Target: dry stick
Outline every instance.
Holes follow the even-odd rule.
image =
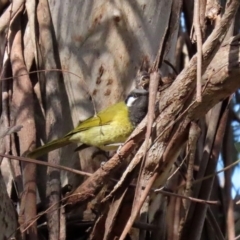
[[[147,119],[148,119],[146,135],[146,141],[145,148],[141,165],[139,173],[138,178],[137,184],[135,192],[132,210],[132,215],[131,213],[130,218],[135,215],[137,216],[139,210],[141,209],[137,206],[142,204],[140,203],[139,202],[139,195],[141,198],[141,182],[143,171],[145,167],[145,163],[147,158],[148,158],[148,151],[147,151],[149,140],[151,135],[152,125],[154,120],[155,110],[155,105],[160,76],[159,75],[156,65],[159,64],[159,57],[156,61],[154,68],[153,66],[153,71],[150,75],[150,82],[149,93],[150,91],[149,97],[148,110]],[[130,225],[126,225],[124,231],[128,232],[132,226]],[[160,49],[162,52],[162,44],[163,40],[161,43]],[[136,219],[132,219],[132,225],[135,220]]]
[[[197,46],[197,77],[196,94],[196,98],[197,102],[201,102],[202,100],[201,89],[201,85],[202,67],[202,38],[200,24],[200,18],[199,14],[200,8],[200,0],[195,0],[194,9],[194,27],[196,36]]]
[[[215,213],[214,215],[211,209],[212,208],[208,208],[206,219],[210,225],[214,232],[216,236],[216,239],[221,240],[225,240],[225,237],[224,237],[221,229],[219,225],[217,219],[216,221]]]
[[[178,122],[185,117],[191,108],[197,101],[195,100],[193,100],[191,104],[179,115],[178,115],[176,119],[165,128],[164,131],[163,130],[159,136],[157,136],[157,137],[149,147],[148,150],[150,150],[150,149],[162,136],[168,129]],[[202,93],[204,92],[207,86],[209,81],[210,81],[210,77],[203,87]]]
[[[19,132],[23,126],[21,125],[18,125],[14,126],[6,127],[6,129],[1,129],[0,132],[0,139],[3,138],[8,135],[12,135],[11,134]]]
[[[84,176],[85,176],[89,177],[93,175],[90,173],[85,172],[78,170],[73,169],[68,167],[63,166],[42,161],[29,158],[24,157],[14,156],[7,154],[1,154],[0,152],[0,155],[1,157],[5,157],[11,159],[17,160],[25,162],[34,163],[39,165],[43,165],[43,166],[55,168],[60,170],[67,171]]]
[[[36,28],[36,1],[28,0],[26,0],[26,4],[25,4],[28,17],[29,26],[30,30],[30,36],[32,44],[34,51],[34,55],[37,67],[39,67],[39,61],[37,51],[37,44],[36,35],[37,37]]]
[[[155,60],[152,67],[150,75],[149,96],[148,111],[147,118],[148,120],[146,134],[146,141],[144,153],[138,177],[137,184],[134,197],[132,212],[137,211],[139,203],[137,200],[137,198],[140,192],[140,197],[141,195],[140,188],[143,186],[140,186],[140,182],[142,178],[143,172],[144,167],[145,169],[145,164],[146,160],[148,157],[148,151],[147,149],[149,144],[149,140],[151,135],[152,125],[154,120],[155,114],[155,105],[160,77],[158,70],[159,65],[161,65],[163,57],[163,48],[168,28],[169,27],[166,27],[162,38],[160,41],[158,52]],[[132,226],[128,225],[129,229],[125,231],[129,231],[131,227]],[[136,219],[132,219],[132,224],[135,220]],[[130,217],[130,219],[132,215],[131,213]]]
[[[185,191],[184,193],[186,197],[190,197],[192,194],[192,187],[193,175],[194,161],[196,153],[197,142],[199,138],[201,131],[199,127],[195,122],[191,122],[191,126],[189,132],[187,147],[187,155],[188,163],[186,177]],[[182,201],[183,207],[183,212],[181,220],[181,223],[178,230],[179,235],[181,236],[182,230],[186,220],[188,211],[189,211],[190,202],[186,200],[184,200]]]
[[[220,114],[221,112],[222,104],[220,101],[218,104],[213,107],[211,111],[211,115],[210,115],[213,120],[208,124],[208,128],[206,133],[206,137],[207,141],[205,141],[204,147],[203,154],[201,158],[201,166],[197,174],[196,178],[200,178],[204,176],[206,174],[207,166],[210,160],[211,156],[211,151],[213,147],[215,137],[217,132],[219,121]],[[203,187],[203,183],[199,184],[194,187],[194,195],[197,196],[199,195],[199,192],[202,187]],[[195,205],[192,205],[189,210],[188,215],[188,219],[191,219],[190,215],[191,216],[192,216],[195,208]]]
[[[63,207],[61,208],[60,209],[60,227],[59,240],[65,240],[66,238],[66,231],[67,233],[66,224],[66,219],[65,208]]]
[[[168,181],[174,177],[177,173],[179,170],[183,165],[188,157],[189,153],[188,152],[180,164],[175,170],[167,179],[167,181]],[[162,189],[164,188],[163,186]]]
[[[110,205],[109,207],[107,216],[105,222],[105,228],[104,235],[103,239],[110,239],[110,237],[113,230],[114,232],[114,226],[116,222],[116,218],[118,218],[119,223],[121,221],[126,222],[124,221],[125,219],[127,220],[129,214],[132,214],[129,212],[128,211],[127,216],[125,212],[124,212],[121,217],[120,209],[123,201],[126,196],[129,192],[129,188],[127,187],[120,190],[123,190],[117,194],[117,195],[114,200]],[[93,233],[92,231],[92,235],[99,234],[97,233],[99,228],[95,227]],[[120,213],[120,217],[119,215]]]
[[[5,129],[7,129],[8,128],[10,124],[9,117],[9,91],[8,82],[3,82],[2,85],[2,112],[1,117],[2,123]],[[10,138],[9,136],[3,140],[1,141],[4,141],[4,144],[1,144],[1,148],[0,152],[3,153],[7,151],[8,153],[10,150]],[[6,75],[7,73],[8,60],[6,59],[2,68],[1,77]],[[4,137],[4,133],[1,133],[2,136],[0,137]],[[5,51],[5,53],[4,56],[6,53]],[[2,126],[1,128],[3,128]],[[1,160],[2,162],[2,159]]]
[[[219,24],[213,31],[212,33],[207,39],[204,43],[203,46],[202,50],[204,54],[203,55],[205,58],[212,54],[212,51],[216,49],[214,49],[215,44],[216,46],[220,46],[226,34],[228,29],[230,26],[234,16],[236,13],[239,7],[239,3],[240,4],[238,0],[228,0],[226,4],[226,8],[221,20]]]
[[[232,198],[232,169],[230,169],[224,172],[224,179],[225,181],[223,190],[224,190],[225,195],[224,199],[226,206],[226,213],[225,226],[227,230],[227,239],[234,239],[235,237],[235,221],[234,214],[235,216],[234,209],[234,202]],[[231,142],[233,138],[232,127],[230,122],[229,120],[231,119],[228,119],[225,134],[225,138],[226,142],[223,146],[222,155],[223,155],[223,159],[225,159],[224,164],[228,165],[232,162],[233,156]]]
[[[215,173],[204,177],[196,180],[192,182],[194,183],[191,184],[195,184],[208,179],[214,177],[218,174],[222,172],[232,168],[240,163],[240,159],[231,164],[226,167],[225,167],[222,169],[216,172]]]
[[[45,118],[46,120],[45,129],[49,140],[60,137],[62,136],[61,129],[62,131],[64,112],[61,100],[61,88],[62,74],[59,72],[47,72],[43,78],[45,85],[46,114]],[[41,56],[44,61],[40,67],[47,68],[59,68],[58,54],[55,48],[57,43],[55,39],[49,5],[47,0],[39,0],[36,12],[39,30],[39,42],[42,47],[40,52]],[[55,210],[51,214],[47,214],[48,235],[48,239],[51,240],[59,239],[60,229],[60,213],[58,205],[61,198],[61,182],[59,169],[47,168],[47,179],[46,192],[47,204],[51,205],[55,205]],[[60,164],[60,149],[57,149],[48,153],[48,162],[55,164]]]
[[[214,143],[211,150],[211,158],[208,163],[207,170],[207,171],[211,171],[211,172],[215,170],[217,163],[217,161],[220,151],[227,121],[228,117],[228,106],[225,106],[225,108],[219,120],[218,128],[215,136]],[[186,233],[182,236],[188,237],[190,239],[200,239],[201,234],[204,224],[206,216],[207,210],[208,210],[207,206],[201,205],[196,204],[193,214],[194,214],[194,216],[191,220],[190,224],[187,229],[187,226],[184,231]],[[203,186],[199,192],[198,197],[199,195],[202,199],[203,198],[209,199],[210,197],[213,186],[213,178],[206,183],[208,185],[205,187]],[[190,228],[194,226],[198,226],[198,228],[194,229]],[[228,103],[229,105],[229,100]]]
[[[196,202],[204,204],[213,205],[220,205],[220,202],[218,201],[213,201],[200,199],[192,197],[187,196],[174,193],[167,191],[162,190],[160,189],[156,189],[155,192],[170,196],[172,196],[188,200],[195,202]]]
[[[158,175],[156,171],[155,171],[152,176],[149,180],[148,184],[144,190],[143,190],[140,200],[139,198],[138,207],[137,209],[136,207],[134,213],[132,213],[121,235],[119,239],[120,240],[124,240],[126,237],[128,233],[130,228],[132,227],[134,219],[136,218],[138,213],[141,208],[143,203],[145,200],[145,196],[147,196],[150,190]]]
[[[8,83],[2,83],[2,114],[1,118],[3,118],[3,123],[5,128],[8,128],[10,124],[9,113],[9,99],[11,99],[9,95],[9,87]],[[5,19],[6,20],[7,20],[6,24],[7,30],[6,36],[7,35],[4,48],[5,50],[2,55],[1,63],[3,64],[2,68],[1,77],[6,75],[7,73],[7,69],[9,61],[8,43],[8,39],[10,32],[10,21],[12,20],[13,8],[13,1],[8,8],[9,8],[9,20]],[[10,150],[11,141],[11,137],[9,136],[4,139],[5,141],[3,145],[2,143],[2,147],[6,149],[5,150],[0,152],[9,152]],[[9,163],[11,172],[14,178],[13,172],[12,170],[13,168],[11,164],[7,158],[7,160]],[[3,162],[1,158],[0,163]],[[14,181],[14,185],[15,187],[15,183]],[[0,19],[2,19],[3,15],[2,17]]]
[[[146,144],[146,142],[145,140],[140,149],[139,147],[139,149],[132,160],[128,165],[124,172],[121,176],[121,177],[117,182],[113,189],[112,190],[101,202],[103,203],[107,201],[111,198],[112,198],[115,192],[122,186],[124,181],[129,173],[133,171],[140,162],[144,154],[144,150],[145,148],[144,144]]]
[[[136,219],[137,215],[141,208],[148,194],[151,189],[153,184],[156,180],[159,175],[158,171],[159,165],[159,164],[154,168],[153,174],[148,181],[147,185],[143,191],[141,196],[140,197],[138,205],[135,208],[135,210],[131,215],[127,223],[125,228],[122,233],[119,239],[120,240],[124,240],[127,235],[129,230],[133,224],[133,221]],[[182,145],[183,143],[182,138],[184,134],[182,135],[180,134],[184,133],[186,128],[183,127],[189,123],[187,122],[180,126],[179,125],[178,131],[176,131],[169,144],[164,154],[160,160],[159,162],[160,163],[164,162],[166,165],[166,161],[170,161],[175,158],[175,153],[179,151],[173,151],[182,147],[179,141],[181,140]],[[175,149],[172,148],[176,147],[175,148]]]
[[[6,40],[5,45],[6,50],[5,50],[8,56],[8,60],[10,57],[10,51],[8,43],[10,34],[11,33],[10,30],[10,23],[13,18],[12,16],[13,12],[13,1],[9,7],[10,7],[9,13],[10,12],[9,20],[7,28]],[[22,7],[20,4],[20,8],[16,11],[15,15],[16,15],[20,12],[22,11]],[[3,18],[3,16],[0,17]],[[4,54],[3,57],[4,59]]]
[[[157,192],[161,193],[165,195],[172,196],[180,198],[188,199],[188,200],[204,204],[214,205],[218,205],[219,203],[218,201],[214,201],[198,199],[196,198],[188,197],[181,195],[169,192],[162,190],[160,190],[156,189],[155,192]],[[40,213],[34,218],[29,220],[25,229],[23,230],[25,231],[36,221],[42,216],[45,214],[50,212],[51,211],[55,211],[51,208],[53,208],[53,205],[52,205],[44,211]],[[65,197],[60,201],[62,202],[68,199],[71,195]],[[146,192],[148,193],[150,190],[149,188]],[[62,208],[64,208],[64,206],[59,207]],[[154,182],[154,179],[153,180]]]
[[[199,138],[201,131],[197,124],[193,122],[192,121],[189,133],[188,150],[189,151],[188,158],[188,164],[186,182],[185,195],[188,196],[192,195],[192,188],[193,174],[194,162],[196,150],[197,142]],[[184,204],[185,211],[187,211],[189,207],[189,204],[185,201],[183,201],[183,206]]]
[[[140,183],[143,172],[143,170],[145,166],[145,162],[148,156],[148,151],[149,140],[151,135],[152,125],[154,120],[155,114],[155,104],[157,95],[157,91],[160,77],[157,71],[153,70],[155,71],[150,75],[150,85],[149,90],[150,88],[149,95],[149,104],[148,102],[147,126],[146,135],[145,140],[146,138],[145,148],[141,165],[138,177],[137,184],[134,197],[133,206],[132,211],[134,211],[134,205],[135,207],[138,203],[137,202],[137,198],[141,188]]]
[[[12,99],[11,90],[10,92],[9,86],[9,82],[3,80],[2,85],[2,114],[1,118],[3,118],[4,125],[6,129],[3,134],[3,132],[2,131],[0,138],[2,138],[7,135],[10,135],[11,133],[19,131],[22,127],[22,125],[15,126],[9,127],[10,123],[9,116],[9,109],[10,99]],[[22,193],[23,187],[21,173],[19,162],[15,161],[13,162],[9,160],[11,159],[7,159],[9,163],[10,169],[12,175],[13,181],[13,185],[15,189],[16,193],[18,197],[19,198],[21,191]],[[16,151],[15,150],[15,143],[13,140],[14,136],[10,136],[0,141],[5,141],[5,144],[2,144],[1,147],[0,153],[9,153],[11,147],[12,152]],[[7,55],[7,48],[5,45],[5,50],[3,60],[3,65],[1,74],[1,78],[7,75],[7,71],[9,64],[10,66],[9,58]]]
[[[33,105],[32,85],[30,80],[28,76],[18,78],[13,81],[13,88],[12,107],[15,112],[11,111],[16,115],[11,115],[16,119],[16,123],[20,123],[24,125],[24,130],[19,132],[20,142],[19,140],[21,154],[28,149],[32,142],[35,142],[35,126],[33,110]],[[24,215],[23,223],[27,221],[36,215],[37,211],[36,206],[36,164],[28,163],[23,166],[23,176],[24,188],[27,201],[21,201],[21,209]],[[24,61],[22,47],[22,33],[20,23],[20,14],[18,19],[14,19],[12,26],[13,39],[11,49],[11,54],[10,56],[13,74],[15,76],[20,72],[26,73],[26,67]],[[37,238],[37,226],[33,225],[29,231],[29,238]]]

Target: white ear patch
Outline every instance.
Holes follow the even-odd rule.
[[[125,104],[129,107],[131,107],[137,98],[132,96],[127,99],[127,104]]]

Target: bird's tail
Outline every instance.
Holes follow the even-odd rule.
[[[38,148],[37,148],[28,154],[27,157],[32,158],[37,158],[54,150],[65,146],[71,143],[71,140],[70,142],[69,137],[63,137],[63,138],[55,140],[52,141]]]

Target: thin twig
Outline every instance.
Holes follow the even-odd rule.
[[[187,149],[188,149],[188,157],[187,155],[188,160],[188,164],[186,180],[185,196],[189,196],[189,198],[192,194],[192,187],[193,175],[194,161],[196,153],[197,142],[199,138],[200,134],[200,129],[196,123],[192,122],[191,121],[191,125],[189,133]],[[188,210],[189,206],[188,202],[184,201],[183,200],[183,204],[185,212],[185,217]]]
[[[189,200],[195,202],[206,204],[213,205],[220,205],[220,202],[218,201],[213,201],[200,199],[191,197],[178,194],[167,191],[162,190],[160,189],[156,189],[155,192],[164,194],[165,195],[172,196],[180,198]]]
[[[200,18],[199,14],[200,8],[200,0],[195,0],[194,7],[194,27],[196,36],[197,46],[197,77],[196,98],[197,102],[201,102],[202,100],[201,89],[201,85],[202,67],[202,37],[200,25]]]
[[[173,177],[179,170],[183,165],[185,162],[188,156],[188,152],[180,164],[170,176],[168,177],[167,181],[169,181],[172,177],[173,179]]]
[[[86,89],[85,87],[84,89],[89,95],[90,96],[93,103],[93,107],[94,109],[95,115],[97,114],[96,107],[93,95],[91,93],[88,89],[88,86],[86,82],[78,75],[70,71],[63,69],[54,68],[52,69],[47,69],[31,71],[25,74],[21,74],[16,76],[9,77],[0,79],[0,81],[3,81],[12,79],[27,75],[34,74],[34,73],[47,72],[59,72],[72,74],[74,76],[80,79],[81,80],[83,85],[85,85]]]
[[[216,176],[218,174],[232,168],[240,163],[240,159],[231,164],[226,167],[225,167],[222,169],[216,172],[215,173],[204,177],[196,180],[192,182],[194,183],[191,184],[196,184],[200,182]]]
[[[175,67],[172,63],[165,59],[163,60],[165,64],[166,63],[169,67],[170,66],[173,71],[177,76],[179,73]]]
[[[142,195],[141,195],[139,200],[138,201],[138,205],[134,212],[131,214],[125,227],[119,239],[120,240],[124,240],[130,228],[132,227],[133,223],[137,216],[140,209],[144,202],[146,198],[146,197],[151,189],[152,186],[156,179],[158,175],[159,174],[155,171],[154,173],[149,180],[147,185],[145,189],[143,190]]]
[[[25,162],[34,163],[40,165],[47,166],[45,167],[50,167],[58,169],[65,171],[71,172],[77,174],[90,177],[93,174],[85,172],[78,170],[73,169],[68,167],[63,166],[54,164],[52,164],[42,161],[29,158],[24,157],[14,156],[7,154],[0,154],[1,157],[5,157],[11,159],[17,160]]]
[[[5,129],[1,130],[0,134],[0,138],[4,138],[4,137],[13,133],[19,132],[23,126],[21,125],[14,125],[16,126],[8,127]]]

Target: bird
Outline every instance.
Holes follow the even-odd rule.
[[[30,158],[36,158],[46,154],[54,150],[65,146],[71,143],[77,143],[81,146],[77,148],[78,150],[86,147],[93,146],[97,147],[105,151],[117,150],[127,139],[138,124],[140,123],[147,113],[148,107],[148,91],[141,89],[135,89],[130,92],[125,100],[117,103],[101,111],[94,116],[87,119],[79,123],[77,127],[61,138],[49,142],[42,146],[37,148],[26,155]]]

